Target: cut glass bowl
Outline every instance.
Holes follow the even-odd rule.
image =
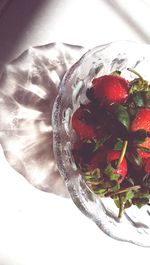
[[[145,206],[140,209],[135,206],[132,206],[125,210],[123,217],[120,220],[117,216],[118,210],[111,198],[101,198],[94,194],[86,185],[81,175],[74,162],[71,150],[72,143],[74,140],[74,133],[71,127],[71,118],[72,114],[79,105],[86,102],[85,91],[91,86],[91,82],[94,77],[105,75],[117,70],[122,71],[122,76],[129,80],[135,79],[135,75],[127,70],[128,67],[134,69],[150,82],[150,45],[138,44],[128,41],[119,41],[96,47],[90,50],[77,61],[66,73],[60,85],[60,89],[53,108],[53,120],[54,144],[53,144],[56,162],[60,173],[64,179],[70,194],[74,202],[83,213],[90,218],[108,235],[116,239],[133,243],[140,246],[150,247],[150,206]]]

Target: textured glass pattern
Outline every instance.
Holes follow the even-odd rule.
[[[19,56],[18,58],[6,66],[0,78],[0,141],[7,159],[11,165],[27,179],[31,184],[40,189],[45,191],[50,192],[64,196],[68,196],[67,191],[62,179],[59,174],[57,168],[54,158],[52,145],[53,141],[53,135],[51,121],[51,115],[54,101],[57,94],[60,81],[67,70],[83,53],[83,47],[59,43],[53,43],[39,47],[32,47]]]
[[[71,153],[71,144],[74,138],[74,135],[70,125],[70,121],[72,113],[80,104],[85,102],[85,90],[90,87],[92,78],[97,75],[100,76],[116,70],[121,70],[123,76],[129,80],[133,79],[133,73],[127,72],[127,67],[134,69],[141,73],[142,76],[150,82],[150,76],[149,72],[150,64],[150,45],[138,44],[126,41],[120,41],[97,47],[87,52],[65,75],[61,84],[59,92],[55,104],[53,114],[54,146],[55,155],[60,173],[64,178],[71,196],[78,208],[86,215],[90,218],[108,235],[116,239],[133,243],[142,246],[150,246],[150,210],[149,206],[145,206],[139,210],[135,205],[126,210],[122,218],[118,220],[117,215],[118,209],[110,198],[105,198],[101,199],[89,190],[89,189],[85,184],[74,163]]]

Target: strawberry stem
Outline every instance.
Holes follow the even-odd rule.
[[[126,139],[123,144],[122,151],[121,149],[121,154],[117,164],[117,167],[119,167],[122,162],[126,152],[128,142]]]
[[[136,70],[129,68],[127,68],[127,70],[133,73],[138,76],[142,81],[143,79],[143,78]]]
[[[109,192],[109,197],[114,195],[118,195],[122,193],[124,193],[131,190],[134,191],[138,190],[142,187],[139,185],[134,185],[136,186],[131,186],[123,189],[119,189],[121,190],[115,192],[114,194],[114,192],[110,193]]]
[[[97,180],[96,182],[96,180],[94,181],[90,180],[92,181],[88,180],[87,179],[86,184],[91,185],[97,186],[98,185],[101,183],[101,180]]]
[[[119,209],[118,218],[120,219],[122,217],[123,211],[124,210],[122,197],[119,195],[121,194],[118,195],[119,201]]]
[[[121,195],[121,193],[126,192],[130,190],[137,190],[141,188],[141,186],[140,185],[136,185],[136,186],[125,188],[127,189],[123,189],[115,193],[115,195],[118,195],[119,203],[119,209],[118,218],[120,219],[121,218],[123,213],[125,209],[125,205],[123,199]]]

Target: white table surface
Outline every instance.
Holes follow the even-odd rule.
[[[84,216],[76,207],[70,199],[63,198],[52,194],[43,192],[33,187],[18,173],[10,167],[3,154],[2,148],[0,148],[0,167],[1,171],[0,178],[0,265],[54,265],[63,264],[67,265],[82,264],[90,265],[91,264],[134,264],[139,265],[149,261],[149,253],[150,249],[138,247],[134,245],[117,241],[110,238],[98,229],[97,226]],[[150,41],[150,29],[149,25],[150,3],[148,0],[121,0],[69,0],[10,0],[10,3],[0,16],[0,62],[1,66],[16,57],[22,52],[31,46],[44,44],[57,41],[75,44],[79,44],[90,47],[110,41],[121,39],[125,39],[149,43]]]

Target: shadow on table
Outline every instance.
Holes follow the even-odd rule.
[[[13,52],[19,44],[22,38],[22,36],[25,36],[28,32],[28,28],[29,24],[33,21],[34,17],[38,15],[39,10],[41,10],[46,4],[48,2],[53,4],[53,0],[21,0],[23,1],[17,0],[7,0],[8,2],[2,13],[0,15],[0,46],[2,47],[0,50],[0,54],[1,62],[7,62],[13,53]]]
[[[44,191],[55,193],[55,194],[68,197],[68,193],[62,179],[59,174],[54,157],[53,150],[53,133],[51,119],[53,104],[58,92],[58,88],[60,81],[67,70],[81,55],[83,51],[82,47],[63,44],[52,43],[41,47],[31,48],[25,52],[16,60],[7,66],[1,78],[0,83],[0,142],[3,148],[6,157],[11,166],[24,176],[32,185]]]

